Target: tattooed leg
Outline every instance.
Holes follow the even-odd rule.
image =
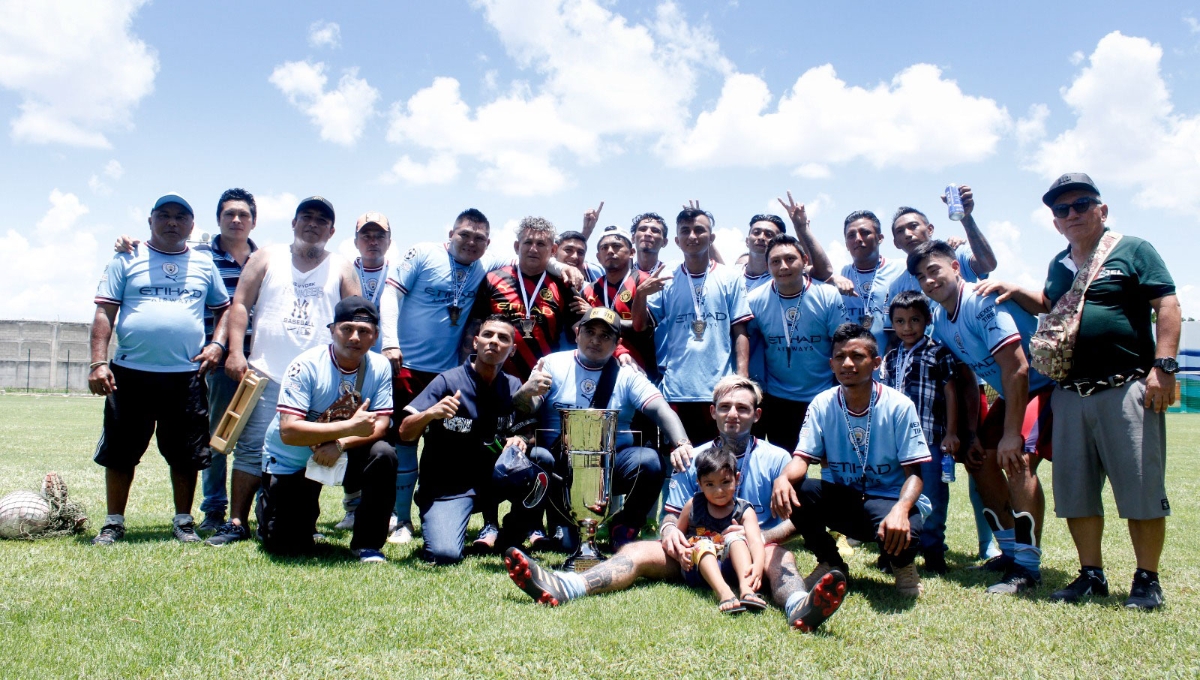
[[[791,551],[776,545],[767,547],[766,564],[765,574],[767,579],[773,602],[782,609],[791,595],[797,592],[805,592],[805,587],[803,579],[797,572],[794,556]]]
[[[787,519],[782,521],[774,527],[770,529],[762,531],[763,542],[768,544],[773,543],[781,544],[796,534],[796,530],[790,519]]]
[[[666,579],[678,576],[678,564],[668,558],[658,541],[637,541],[627,545],[611,558],[593,567],[582,574],[588,595],[624,590],[631,586],[638,577]]]

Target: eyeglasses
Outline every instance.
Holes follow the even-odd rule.
[[[1051,210],[1055,218],[1063,219],[1069,216],[1072,207],[1077,215],[1081,215],[1090,210],[1093,205],[1098,205],[1102,202],[1097,197],[1081,197],[1069,204],[1055,204],[1051,206]]]

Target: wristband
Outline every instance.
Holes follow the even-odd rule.
[[[210,345],[215,345],[221,348],[223,354],[228,353],[228,348],[224,344],[214,340],[207,343]]]
[[[93,370],[97,367],[102,365],[106,365],[109,363],[106,361],[100,361],[96,362],[90,363],[89,370]]]
[[[677,531],[681,531],[675,522],[666,522],[661,526],[660,531],[660,539],[665,537],[665,533],[666,529],[671,528],[675,529]]]

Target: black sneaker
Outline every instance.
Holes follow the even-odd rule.
[[[1014,564],[1013,558],[1007,555],[1002,554],[989,559],[977,565],[970,567],[970,569],[977,570],[982,570],[1003,573],[1007,573]]]
[[[1001,580],[988,588],[986,592],[990,594],[1017,594],[1037,587],[1040,583],[1040,576],[1029,570],[1014,563]]]
[[[555,607],[567,601],[566,590],[558,575],[541,567],[536,561],[517,548],[511,547],[505,551],[504,561],[510,577],[516,585],[537,602]]]
[[[93,538],[92,545],[105,546],[112,545],[123,538],[125,534],[125,527],[121,524],[106,524],[101,530],[97,536]]]
[[[1079,571],[1079,576],[1066,586],[1050,595],[1049,601],[1075,603],[1086,597],[1107,597],[1109,593],[1109,587],[1102,571],[1082,568]]]
[[[843,572],[835,568],[822,575],[808,594],[788,615],[789,624],[794,628],[803,632],[812,632],[836,612],[843,600],[847,589],[846,577]]]
[[[1148,572],[1141,570],[1137,570],[1128,597],[1123,604],[1126,609],[1136,609],[1144,611],[1151,611],[1162,606],[1164,602],[1161,586],[1157,578],[1151,578]]]
[[[938,575],[945,575],[948,571],[948,566],[946,562],[944,553],[928,553],[924,555],[923,564],[924,570],[930,573]]]
[[[183,543],[190,543],[199,542],[203,539],[197,534],[195,522],[191,520],[184,523],[173,523],[173,534],[176,539]]]
[[[225,516],[223,512],[218,513],[214,512],[212,513],[206,513],[203,521],[197,527],[197,532],[214,533],[225,523]]]
[[[232,522],[227,522],[218,529],[216,533],[205,541],[206,545],[218,547],[231,543],[249,539],[249,534],[246,528],[240,524],[236,524]]]

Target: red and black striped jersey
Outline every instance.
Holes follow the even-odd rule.
[[[630,275],[625,278],[619,286],[612,286],[604,276],[584,287],[583,296],[591,306],[607,306],[617,312],[623,321],[632,321],[632,308],[637,286],[649,278],[649,274],[634,267]],[[646,372],[652,381],[657,379],[657,370],[653,327],[649,327],[641,333],[628,329],[622,331],[620,344]]]
[[[562,279],[547,272],[541,288],[533,295],[540,276],[531,277],[522,275],[526,296],[533,296],[531,318],[534,322],[530,338],[523,337],[521,325],[526,310],[522,295],[518,290],[517,265],[509,265],[488,273],[479,288],[471,314],[473,319],[482,320],[493,314],[508,316],[516,328],[515,349],[502,370],[525,381],[539,359],[559,350],[564,333],[570,342],[574,342],[574,326],[581,317],[570,309],[572,290]]]

